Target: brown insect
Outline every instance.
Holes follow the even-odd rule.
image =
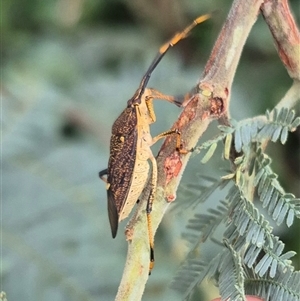
[[[182,153],[187,153],[180,148],[180,134],[178,130],[170,130],[162,133],[152,139],[150,132],[150,125],[156,121],[152,100],[157,99],[165,100],[178,106],[182,106],[181,102],[173,96],[165,95],[154,89],[146,88],[148,82],[153,71],[167,51],[181,40],[187,36],[190,30],[198,24],[208,19],[210,15],[203,15],[194,20],[192,24],[185,28],[182,32],[175,34],[173,38],[161,47],[156,57],[141,80],[139,87],[131,99],[127,101],[127,106],[114,123],[112,127],[112,133],[110,143],[110,155],[107,169],[103,170],[99,173],[100,178],[106,182],[107,195],[108,199],[108,214],[113,238],[116,237],[119,222],[128,216],[143,190],[147,181],[149,173],[149,166],[148,159],[152,164],[151,188],[146,209],[147,216],[150,250],[150,272],[153,266],[154,259],[153,246],[154,246],[151,225],[151,220],[150,215],[157,182],[157,164],[150,147],[160,139],[173,134],[177,135],[176,149]],[[107,174],[107,178],[103,177]]]

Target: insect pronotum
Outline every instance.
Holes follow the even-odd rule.
[[[152,100],[157,99],[165,100],[178,106],[182,106],[181,102],[173,96],[165,95],[154,89],[146,88],[152,72],[169,49],[187,36],[191,29],[200,23],[208,19],[211,15],[203,15],[194,20],[192,24],[185,28],[182,32],[176,33],[170,41],[161,46],[157,55],[143,77],[138,88],[132,98],[128,100],[127,106],[114,123],[112,127],[112,133],[110,143],[110,155],[107,169],[100,171],[99,175],[102,180],[106,182],[107,195],[108,199],[108,214],[113,238],[116,237],[119,222],[128,216],[143,190],[147,181],[149,172],[149,165],[148,160],[150,160],[152,165],[151,188],[146,208],[150,251],[150,272],[154,264],[154,241],[152,231],[150,214],[152,209],[152,205],[156,189],[157,179],[157,164],[150,147],[160,139],[173,134],[177,134],[176,150],[185,153],[180,147],[180,135],[179,131],[175,129],[164,132],[152,139],[150,132],[150,125],[156,121]],[[107,174],[107,178],[103,177]]]

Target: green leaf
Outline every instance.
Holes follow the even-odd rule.
[[[240,128],[237,128],[235,132],[234,139],[235,148],[238,153],[241,152],[242,148],[242,142]]]
[[[251,241],[254,234],[254,232],[255,234],[257,230],[257,226],[252,220],[250,224],[249,223],[248,231],[246,237],[246,241],[250,242]]]
[[[273,211],[277,203],[278,199],[280,195],[278,191],[279,190],[275,190],[269,203],[268,209],[268,213],[271,214],[272,214]]]
[[[255,169],[256,163],[256,157],[254,156],[252,157],[251,157],[248,167],[248,173],[250,177],[253,173]]]
[[[240,235],[244,235],[245,232],[248,227],[250,220],[251,219],[248,219],[247,217],[245,218],[239,223],[237,221],[237,227],[239,230]]]
[[[272,216],[273,220],[277,220],[278,217],[280,213],[282,207],[284,203],[284,199],[281,197],[277,203],[277,204],[273,212]]]
[[[287,218],[286,223],[289,228],[293,223],[295,214],[294,215],[294,210],[292,209],[290,209],[288,213],[288,214]]]
[[[290,126],[290,130],[293,131],[300,125],[300,117],[297,117],[292,123]]]
[[[204,157],[202,158],[201,163],[205,164],[205,162],[206,164],[209,160],[213,155],[217,147],[217,143],[213,143],[208,150]]]
[[[287,142],[288,132],[288,127],[286,126],[284,126],[282,131],[280,139],[282,144],[285,144],[286,140]]]
[[[273,113],[273,119],[276,123],[278,116],[278,109],[276,108],[274,108]]]
[[[271,164],[272,161],[271,158],[264,154],[264,158],[262,163],[262,167],[265,167]]]
[[[282,126],[280,125],[279,124],[273,133],[271,140],[273,142],[275,142],[279,139],[281,131],[282,131]]]
[[[232,141],[232,135],[231,133],[227,135],[226,136],[224,150],[224,158],[228,160],[229,160],[230,156],[230,153]]]
[[[290,110],[286,120],[286,124],[289,125],[293,120],[295,116],[295,111],[294,110]]]
[[[260,201],[264,202],[262,201],[264,200],[266,196],[268,196],[269,191],[271,183],[272,183],[271,179],[268,177],[267,178],[262,189],[260,196]]]
[[[276,274],[278,263],[278,261],[277,260],[273,260],[272,263],[270,271],[270,273],[269,273],[271,278],[274,278]]]
[[[255,269],[254,270],[257,275],[258,273],[261,278],[265,273],[269,267],[272,261],[272,257],[271,257],[267,254],[266,253],[263,257],[255,267]]]
[[[261,195],[263,191],[265,184],[266,180],[267,182],[268,177],[266,173],[264,173],[263,176],[262,176],[258,186],[257,192],[258,190],[258,195]]]
[[[231,126],[222,125],[218,125],[218,129],[224,133],[229,134],[230,134],[234,132],[234,128],[230,127]]]
[[[250,126],[251,126],[250,131],[251,139],[254,139],[256,136],[258,132],[259,126],[258,122],[256,121],[254,122],[252,122]]]
[[[288,212],[289,208],[289,204],[287,203],[285,203],[281,209],[281,210],[278,216],[276,224],[279,225],[283,222],[287,212]]]
[[[225,175],[220,178],[224,180],[229,180],[234,178],[236,174],[235,173],[231,173],[226,175]]]
[[[246,124],[241,127],[241,137],[243,145],[248,145],[251,141],[251,128]]]
[[[235,158],[234,163],[235,165],[239,165],[243,162],[244,158],[244,156],[240,156]]]
[[[289,251],[285,253],[280,256],[280,259],[283,261],[289,260],[290,258],[295,256],[297,253],[294,251]]]
[[[245,257],[245,261],[248,267],[251,268],[254,264],[255,263],[257,258],[261,251],[261,247],[257,247],[254,245],[250,245],[250,246],[247,251]]]
[[[286,118],[288,114],[288,110],[289,112],[288,108],[285,108],[285,107],[280,110],[277,120],[275,121],[282,124],[285,124]]]
[[[261,168],[258,172],[255,177],[254,184],[255,188],[257,186],[261,178],[265,172],[265,169],[263,168]]]
[[[261,196],[261,199],[263,203],[262,202],[262,207],[265,208],[268,206],[273,194],[274,190],[275,190],[274,186],[273,186],[271,181],[270,180],[270,184],[267,191],[264,196]]]

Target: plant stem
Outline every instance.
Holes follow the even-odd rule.
[[[288,72],[291,78],[297,81],[300,81],[300,34],[292,14],[289,8],[287,0],[276,0],[272,1],[268,0],[263,3],[261,7],[262,15],[264,16],[265,20],[268,25],[271,32],[280,58]]]
[[[196,93],[191,96],[179,118],[171,128],[180,130],[184,149],[190,149],[195,146],[199,139],[206,130],[211,121],[218,119],[227,114],[229,102],[231,86],[241,53],[246,40],[259,12],[262,0],[235,0],[226,21],[214,47],[204,71],[204,76],[195,89]],[[124,301],[141,300],[149,272],[149,244],[145,210],[147,199],[147,193],[145,193],[140,202],[138,210],[127,226],[126,234],[128,242],[128,250],[125,268],[115,301]],[[176,200],[176,191],[186,165],[190,157],[190,153],[182,155],[175,151],[175,141],[169,137],[165,141],[157,157],[158,173],[157,189],[151,215],[153,233],[155,233],[170,202]]]

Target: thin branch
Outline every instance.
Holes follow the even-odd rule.
[[[277,50],[281,60],[288,72],[291,78],[297,81],[300,81],[300,34],[292,14],[289,8],[287,0],[265,0],[261,8],[262,13],[269,28],[273,36]]]
[[[276,106],[276,109],[280,110],[281,108],[286,107],[290,109],[293,108],[300,99],[300,34],[292,14],[289,8],[287,0],[277,0],[275,1],[265,1],[261,8],[262,13],[270,29],[280,58],[287,70],[290,76],[294,81],[291,87],[285,95]]]
[[[278,53],[289,74],[294,80],[292,85],[281,100],[277,104],[270,114],[272,116],[275,108],[279,111],[284,107],[292,110],[300,100],[300,34],[289,8],[286,0],[280,0],[278,1],[265,1],[262,5],[261,10],[273,36]],[[267,117],[265,116],[257,116],[251,119],[260,119],[265,122]],[[265,150],[268,144],[269,140],[265,140],[261,148]]]
[[[290,76],[294,81],[291,87],[282,99],[278,103],[275,108],[279,110],[284,107],[292,109],[300,99],[300,34],[292,14],[289,8],[287,0],[280,0],[272,1],[266,0],[261,7],[261,11],[271,32],[280,58]],[[263,151],[266,148],[269,141],[265,140],[262,146]],[[270,113],[273,114],[274,110]]]
[[[284,107],[290,109],[291,109],[296,106],[297,102],[299,102],[300,100],[300,81],[295,80],[290,88],[286,93],[283,98],[279,101],[275,108],[279,111],[281,109]],[[299,53],[299,58],[300,56],[300,51]]]
[[[173,127],[179,129],[182,134],[182,141],[184,149],[190,149],[195,146],[197,142],[207,128],[211,121],[218,119],[226,114],[229,103],[231,85],[244,44],[256,19],[263,0],[235,0],[224,26],[217,40],[204,72],[204,76],[195,89],[197,93],[193,95]],[[128,251],[126,263],[120,286],[115,301],[140,300],[148,277],[149,267],[149,245],[145,209],[148,195],[145,193],[136,214],[128,224],[126,232],[128,243]],[[157,190],[151,215],[153,232],[154,234],[170,202],[176,200],[176,191],[186,165],[190,157],[190,153],[186,155],[180,155],[175,150],[175,140],[167,138],[161,149],[157,158],[158,170],[158,177]]]

